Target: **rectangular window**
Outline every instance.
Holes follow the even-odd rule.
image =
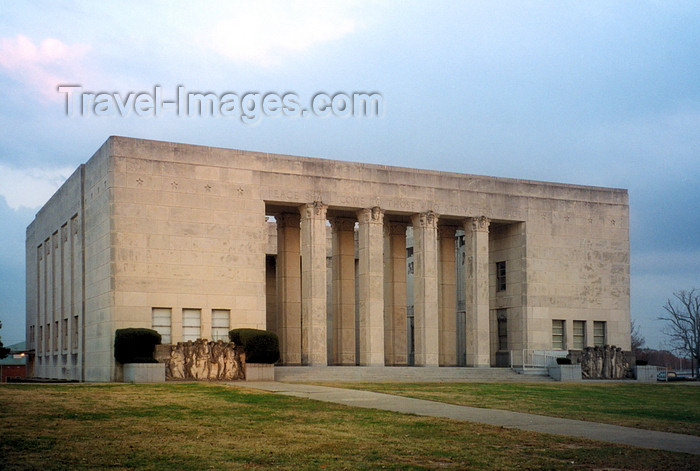
[[[54,324],[53,335],[53,350],[56,351],[58,350],[59,330],[59,322],[55,320]]]
[[[73,350],[77,350],[78,348],[78,334],[79,318],[77,315],[73,317],[72,337],[72,341],[71,346]]]
[[[191,340],[194,341],[201,337],[201,309],[183,309],[183,341],[187,341]]]
[[[606,342],[606,322],[602,321],[594,321],[594,346],[604,346]]]
[[[152,328],[161,335],[161,344],[170,344],[172,339],[171,338],[172,308],[152,308]]]
[[[586,321],[574,321],[573,326],[573,348],[576,349],[581,350],[585,348],[585,341]]]
[[[496,285],[497,291],[506,291],[506,264],[505,260],[500,262],[496,262]]]
[[[31,349],[35,348],[35,327],[36,326],[32,325],[29,328],[29,343],[28,348]]]
[[[43,326],[39,326],[38,332],[37,345],[37,349],[40,354],[43,350],[44,345],[43,342]]]
[[[68,319],[63,319],[62,322],[62,350],[67,350],[68,348]]]
[[[51,347],[51,325],[52,324],[48,323],[45,325],[44,342],[44,349],[46,354],[50,353]]]
[[[507,321],[507,309],[497,309],[497,319],[498,341],[498,351],[508,351]]]
[[[216,341],[219,340],[228,341],[228,332],[230,329],[230,310],[224,309],[212,309],[212,340]]]
[[[564,350],[565,346],[564,331],[564,320],[552,320],[552,348],[555,350]]]

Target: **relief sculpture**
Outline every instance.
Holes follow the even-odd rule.
[[[241,380],[245,379],[241,356],[234,343],[219,340],[215,342],[201,339],[194,341],[180,342],[176,344],[167,346],[170,350],[162,355],[160,360],[166,364],[166,380]]]

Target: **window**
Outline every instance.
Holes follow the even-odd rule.
[[[585,348],[585,339],[586,321],[574,321],[573,326],[573,348],[581,350]]]
[[[54,323],[53,336],[53,350],[56,351],[58,350],[59,334],[59,321],[55,321]]]
[[[563,350],[565,346],[564,331],[564,320],[552,320],[552,348],[555,350]]]
[[[212,340],[216,341],[219,340],[228,341],[228,332],[230,329],[230,321],[229,323],[230,315],[230,310],[218,309],[214,309],[212,312]]]
[[[63,319],[62,322],[62,350],[67,350],[68,348],[68,319]]]
[[[73,350],[77,350],[78,348],[78,332],[79,322],[79,318],[77,315],[73,317],[72,342],[71,346]]]
[[[505,260],[500,262],[496,262],[496,285],[497,291],[506,291],[506,264]]]
[[[183,341],[187,341],[191,340],[194,341],[201,337],[201,309],[183,309]]]
[[[606,322],[602,321],[594,321],[594,346],[604,346],[606,342]]]
[[[32,325],[29,328],[29,344],[28,348],[31,349],[35,347],[35,327],[36,326]]]
[[[168,344],[172,343],[171,332],[171,324],[172,312],[171,308],[152,308],[152,328],[158,332],[161,336],[161,342],[164,344]]]
[[[497,309],[497,320],[498,342],[498,351],[508,351],[507,321],[507,309]]]

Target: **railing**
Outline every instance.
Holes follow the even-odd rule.
[[[511,363],[510,361],[511,367],[534,368],[546,368],[553,365],[556,365],[556,359],[565,357],[568,355],[568,351],[564,350],[537,350],[523,349],[522,351],[516,350],[510,350]]]
[[[668,382],[668,373],[669,369],[667,367],[663,366],[658,366],[656,367],[657,371],[657,379],[660,379],[664,381]],[[660,374],[663,373],[663,375]]]

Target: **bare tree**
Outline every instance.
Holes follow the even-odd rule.
[[[678,353],[687,355],[691,358],[695,359],[696,373],[700,370],[700,293],[696,288],[689,291],[683,290],[674,293],[675,300],[668,299],[664,307],[666,314],[658,318],[668,322],[666,329],[664,329],[664,333],[670,337],[670,341],[674,348]]]
[[[645,344],[645,340],[641,333],[639,329],[639,325],[633,320],[631,322],[631,349],[635,356],[641,351]]]

